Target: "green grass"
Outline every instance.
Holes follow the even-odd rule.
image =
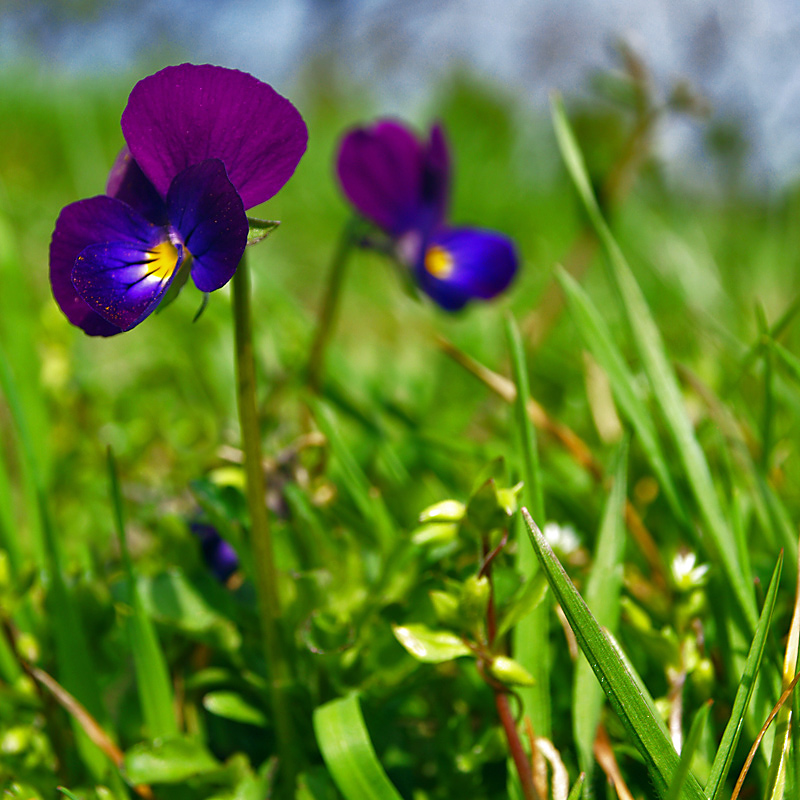
[[[526,709],[546,692],[550,706],[528,712],[560,754],[572,787],[594,760],[583,797],[614,798],[592,746],[598,720],[634,797],[729,797],[747,751],[780,694],[784,644],[795,602],[799,494],[800,342],[796,313],[800,284],[800,194],[791,186],[778,195],[692,193],[667,180],[657,160],[648,160],[625,202],[602,210],[592,200],[618,139],[633,123],[630,110],[605,104],[603,114],[569,107],[579,137],[575,146],[566,116],[555,113],[566,169],[548,116],[523,120],[521,103],[461,75],[442,86],[416,122],[442,119],[455,154],[453,220],[502,230],[515,238],[525,263],[508,296],[452,317],[407,295],[386,260],[365,251],[351,257],[320,399],[312,399],[302,380],[330,260],[350,214],[334,182],[332,162],[342,130],[373,115],[349,96],[319,96],[310,82],[297,92],[310,132],[310,147],[291,183],[255,215],[283,223],[250,257],[261,421],[296,732],[302,747],[297,798],[502,798],[519,791],[491,687],[479,675],[492,665],[470,656],[433,663],[415,660],[395,639],[393,625],[480,638],[482,627],[442,613],[446,604],[468,609],[483,544],[500,541],[493,523],[481,531],[475,499],[466,523],[442,522],[425,545],[415,535],[421,510],[447,498],[467,503],[491,471],[501,489],[518,481],[540,528],[552,521],[576,530],[575,544],[534,554],[521,519],[507,520],[513,539],[491,565],[496,612],[523,616],[510,636],[523,667],[541,683],[520,689]],[[101,190],[122,139],[117,121],[133,81],[57,80],[46,86],[21,73],[0,83],[0,346],[3,370],[0,430],[0,788],[19,799],[56,797],[56,785],[81,800],[132,797],[136,783],[150,784],[159,800],[264,797],[272,784],[277,749],[270,717],[240,468],[230,450],[239,447],[229,290],[217,291],[197,323],[201,294],[188,285],[175,303],[126,335],[95,341],[68,325],[49,295],[48,241],[61,206]],[[241,555],[243,584],[223,587],[206,570],[188,523],[199,516],[213,523]],[[589,474],[547,429],[529,427],[521,410],[528,395],[587,444],[601,475]],[[437,333],[520,388],[513,407],[439,350]],[[108,740],[92,742],[73,707],[37,682],[29,666],[49,672],[97,720]],[[583,272],[563,272],[573,242],[593,227],[602,244]],[[566,632],[571,625],[611,687],[607,705],[585,663],[573,661]],[[655,570],[626,525],[626,497],[660,554],[663,570]],[[760,796],[769,786],[770,740],[744,786]],[[584,351],[606,372],[608,396],[587,382]],[[610,395],[623,438],[596,429],[593,414],[608,414]],[[796,752],[785,761],[786,798],[799,791]],[[534,575],[536,554],[553,587],[543,600]],[[709,572],[681,574],[689,551]],[[530,334],[547,311],[554,318],[545,336]],[[682,759],[671,739],[679,730],[689,752]],[[106,458],[109,446],[117,461],[111,486]],[[769,583],[783,548],[783,579]]]

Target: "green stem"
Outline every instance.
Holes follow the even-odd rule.
[[[250,283],[247,263],[244,256],[233,277],[232,285],[235,343],[237,399],[244,455],[247,500],[251,525],[251,544],[255,568],[255,579],[265,655],[269,677],[270,696],[282,776],[281,784],[286,797],[293,797],[299,751],[295,746],[288,701],[289,671],[279,632],[280,609],[278,593],[278,575],[275,564],[266,501],[266,489],[262,463],[261,438],[256,399],[255,361],[252,337]]]
[[[359,219],[351,219],[343,229],[329,269],[326,289],[319,315],[319,319],[310,350],[308,365],[308,385],[316,394],[320,391],[325,351],[332,332],[339,304],[349,254],[355,242],[357,229],[360,225]]]

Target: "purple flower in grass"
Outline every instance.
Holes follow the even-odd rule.
[[[195,522],[190,525],[190,529],[200,542],[203,558],[206,565],[220,582],[225,583],[237,570],[239,566],[239,559],[233,547],[224,539],[220,535],[213,526],[205,523]]]
[[[396,121],[384,120],[369,127],[353,129],[343,138],[338,155],[337,172],[344,193],[359,212],[389,236],[396,257],[410,269],[417,285],[445,310],[459,310],[472,299],[491,299],[509,286],[517,270],[518,261],[514,245],[510,239],[497,232],[465,227],[452,227],[446,223],[450,186],[450,157],[441,126],[433,126],[426,142],[421,140],[406,127]]]
[[[135,327],[156,308],[180,271],[187,269],[196,286],[205,293],[219,289],[231,279],[244,252],[249,228],[245,210],[271,198],[289,180],[306,148],[307,130],[300,114],[289,101],[250,74],[214,66],[185,64],[167,68],[135,84],[121,119],[126,145],[112,168],[105,194],[65,206],[57,221],[50,248],[50,277],[55,299],[69,320],[90,335],[109,336]]]

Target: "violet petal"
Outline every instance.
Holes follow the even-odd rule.
[[[157,242],[145,242],[133,240],[99,243],[88,246],[79,254],[72,272],[73,284],[84,301],[100,315],[124,331],[133,328],[155,310],[178,270],[183,258],[183,247],[172,245],[164,229],[163,237]]]
[[[120,326],[113,324],[93,310],[79,295],[72,282],[72,271],[81,252],[91,245],[106,242],[134,240],[139,241],[153,241],[157,235],[157,229],[129,206],[119,200],[105,196],[98,196],[67,205],[61,212],[57,220],[50,247],[50,279],[55,299],[63,312],[72,323],[91,335],[109,336],[121,332]]]
[[[136,161],[164,198],[173,179],[186,168],[210,158],[218,158],[224,163],[231,181],[242,198],[245,209],[260,204],[275,195],[291,176],[306,148],[307,129],[297,109],[267,84],[244,72],[208,65],[183,64],[166,68],[138,82],[132,91],[121,121],[125,139]]]
[[[439,230],[428,240],[426,248],[416,267],[417,280],[421,288],[438,304],[445,309],[452,311],[460,309],[471,299],[490,299],[507,289],[514,277],[519,263],[513,242],[498,232],[466,228],[445,228]]]
[[[180,235],[193,260],[191,271],[192,279],[201,291],[208,292],[218,289],[231,279],[242,257],[247,241],[248,223],[241,198],[227,176],[223,163],[216,159],[210,159],[185,170],[177,176],[170,187],[167,197],[167,206],[171,224]]]

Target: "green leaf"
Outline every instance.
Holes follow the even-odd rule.
[[[514,597],[503,611],[497,628],[496,639],[498,640],[540,605],[546,594],[548,587],[547,579],[543,571],[537,570],[533,577],[529,578],[518,595]]]
[[[706,529],[710,549],[723,570],[749,631],[754,631],[757,616],[753,589],[738,563],[734,538],[720,505],[705,456],[698,442],[673,370],[668,359],[661,335],[644,297],[626,260],[603,217],[594,194],[583,159],[560,99],[554,98],[552,108],[554,128],[562,156],[580,197],[606,253],[609,276],[616,289],[654,395],[673,439]]]
[[[317,742],[327,767],[345,800],[403,800],[387,776],[376,755],[364,722],[357,695],[352,696],[336,700],[317,708],[314,713],[313,722]]]
[[[221,766],[209,751],[197,740],[180,737],[136,744],[125,753],[124,768],[130,784],[166,783],[170,784],[179,783],[201,774],[219,770]]]
[[[234,692],[226,691],[216,691],[205,694],[202,702],[204,707],[210,712],[218,716],[235,721],[260,727],[266,727],[267,721],[265,714],[258,708],[250,704],[240,695]]]
[[[192,638],[228,651],[236,651],[241,643],[241,635],[234,624],[214,608],[179,569],[172,570],[153,576],[138,575],[136,583],[146,613],[156,622],[176,629]]]
[[[627,441],[623,441],[616,455],[616,467],[614,471],[614,482],[607,500],[597,540],[595,556],[585,590],[586,602],[599,624],[615,633],[619,621],[625,539],[624,510],[627,493],[627,479],[626,472],[628,448]],[[594,676],[588,662],[581,658],[576,665],[573,689],[573,728],[582,770],[590,774],[593,763],[593,748],[603,703],[603,693]]]
[[[429,663],[441,663],[472,654],[470,650],[460,637],[448,631],[435,631],[422,624],[413,624],[404,626],[393,626],[393,632],[400,643],[413,657],[422,662]]]
[[[730,716],[712,764],[708,779],[705,786],[705,794],[712,800],[718,800],[722,797],[726,781],[743,727],[747,710],[755,687],[761,664],[778,591],[783,561],[782,552],[775,566],[745,664],[731,711]]]
[[[107,452],[107,462],[114,515],[125,571],[132,590],[131,604],[133,613],[127,623],[127,628],[131,652],[133,657],[138,694],[147,730],[151,738],[165,738],[177,736],[179,731],[173,708],[173,696],[168,667],[150,618],[145,611],[140,595],[127,545],[121,495],[113,453],[110,447]]]
[[[275,230],[279,227],[280,221],[261,220],[256,218],[252,218],[248,217],[248,223],[249,225],[246,245],[249,246],[256,244],[269,236]]]
[[[610,703],[646,764],[659,794],[663,796],[677,774],[680,759],[661,723],[653,713],[652,706],[643,696],[643,688],[619,654],[607,635],[602,629],[575,588],[541,532],[524,508],[522,512],[534,550],[547,575],[551,587],[566,616],[579,644],[603,688]],[[701,788],[691,773],[685,781],[683,800],[706,800]]]

